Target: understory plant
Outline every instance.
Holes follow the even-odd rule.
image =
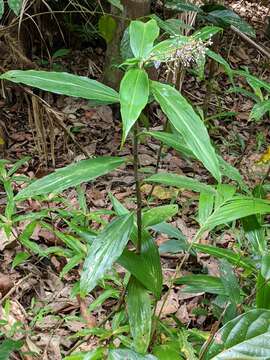
[[[7,194],[8,203],[5,213],[0,218],[2,227],[9,237],[20,218],[30,221],[18,239],[24,247],[40,256],[47,256],[52,253],[66,257],[68,261],[61,275],[83,262],[80,280],[72,293],[83,299],[99,285],[109,294],[104,281],[111,277],[123,290],[114,294],[120,301],[119,316],[113,318],[112,330],[90,329],[81,335],[95,335],[104,340],[119,336],[122,345],[116,349],[110,341],[89,353],[71,354],[66,359],[177,359],[248,359],[267,358],[269,351],[270,325],[270,313],[266,298],[257,301],[257,308],[251,310],[241,306],[244,293],[239,287],[231,265],[239,266],[250,275],[260,277],[260,289],[269,279],[269,258],[266,240],[252,246],[261,246],[259,259],[247,259],[231,251],[212,246],[203,246],[197,242],[207,233],[243,218],[250,225],[250,217],[263,223],[263,216],[270,213],[270,203],[259,194],[253,195],[247,187],[238,171],[223,160],[212,145],[206,126],[188,101],[170,84],[149,80],[148,69],[156,65],[168,64],[176,59],[190,63],[200,63],[206,56],[210,56],[224,65],[223,59],[208,49],[206,44],[211,37],[220,31],[219,27],[207,26],[189,36],[174,36],[162,41],[158,41],[160,31],[156,21],[152,19],[146,22],[132,21],[129,26],[125,48],[130,55],[120,66],[125,72],[118,92],[94,80],[66,73],[29,70],[25,71],[15,70],[1,75],[1,79],[24,84],[59,94],[88,99],[93,105],[120,104],[123,132],[121,146],[123,146],[130,134],[133,142],[133,157],[100,157],[83,160],[60,169],[40,179],[30,182],[15,195],[12,187],[16,166],[7,171],[4,162],[1,168],[1,180]],[[223,259],[221,266],[221,279],[207,279],[206,286],[212,281],[212,293],[223,296],[219,303],[226,302],[232,309],[231,314],[221,330],[215,334],[210,334],[203,347],[190,345],[194,339],[201,344],[205,338],[200,334],[183,330],[172,331],[159,320],[160,315],[155,312],[157,301],[161,299],[163,282],[160,255],[153,236],[156,232],[170,233],[175,240],[180,232],[165,222],[180,212],[176,204],[151,207],[144,204],[141,192],[142,183],[156,184],[187,189],[199,194],[198,221],[199,229],[192,242],[179,242],[186,254],[177,269],[174,282],[194,287],[194,278],[180,277],[179,271],[189,253],[204,252]],[[110,195],[113,211],[109,212],[113,219],[107,223],[102,221],[98,214],[88,210],[80,184],[88,182],[129,163],[133,164],[136,189],[136,211],[129,211],[114,197]],[[145,178],[141,177],[139,165],[139,152],[140,138],[146,136],[152,136],[177,150],[183,156],[200,162],[212,178],[212,186],[193,178],[172,173],[157,173]],[[169,121],[172,132],[142,132],[138,121],[150,101],[156,101]],[[43,250],[30,239],[37,223],[51,230],[62,240],[66,247],[56,247]],[[20,203],[30,198],[45,201],[52,198],[64,204],[60,209],[49,209],[18,216],[16,210]],[[63,198],[59,194],[70,187],[77,187],[80,210],[66,211]],[[52,227],[48,219],[54,211],[67,225],[70,233],[64,233]],[[156,348],[154,342],[160,327],[165,327],[168,341]],[[110,275],[116,262],[126,269],[125,279]],[[100,232],[90,228],[91,220],[98,220],[102,226]],[[125,314],[123,302],[126,304],[128,324],[122,325]],[[202,277],[197,283],[200,290],[206,279]],[[28,255],[22,255],[17,263]],[[130,330],[130,336],[125,335]]]

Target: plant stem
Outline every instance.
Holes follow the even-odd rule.
[[[141,253],[142,237],[142,199],[140,187],[139,172],[139,167],[138,146],[138,136],[139,128],[138,121],[134,124],[133,129],[133,155],[134,175],[136,188],[137,210],[137,227],[138,235],[137,240],[136,253],[139,254]]]

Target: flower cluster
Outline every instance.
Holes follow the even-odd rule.
[[[180,44],[182,45],[175,46],[175,44],[171,44],[171,47],[165,52],[160,53],[154,61],[154,66],[158,69],[163,61],[168,65],[173,62],[181,63],[185,67],[189,67],[195,63],[199,63],[205,56],[208,46],[212,45],[211,39],[204,43],[201,39],[197,40],[198,39],[191,39],[186,42]]]
[[[188,67],[194,63],[198,63],[201,59],[205,57],[206,52],[207,48],[207,45],[211,45],[212,41],[208,41],[208,43],[205,43],[201,40],[191,40],[180,48],[176,50],[176,51],[171,57],[168,61],[180,61],[184,67]]]

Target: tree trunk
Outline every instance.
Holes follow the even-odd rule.
[[[122,77],[122,72],[114,65],[120,64],[122,61],[120,51],[120,44],[124,29],[127,27],[130,20],[142,17],[148,15],[150,12],[150,8],[151,0],[122,0],[124,10],[122,14],[119,10],[112,6],[111,14],[116,17],[114,18],[117,22],[117,27],[113,41],[107,45],[105,64],[104,78],[104,82],[115,89],[118,90],[120,82]]]

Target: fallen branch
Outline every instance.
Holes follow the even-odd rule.
[[[245,34],[243,33],[238,29],[232,25],[231,24],[231,29],[238,35],[251,45],[254,47],[264,55],[270,59],[270,50],[267,49],[261,45],[257,43]]]

